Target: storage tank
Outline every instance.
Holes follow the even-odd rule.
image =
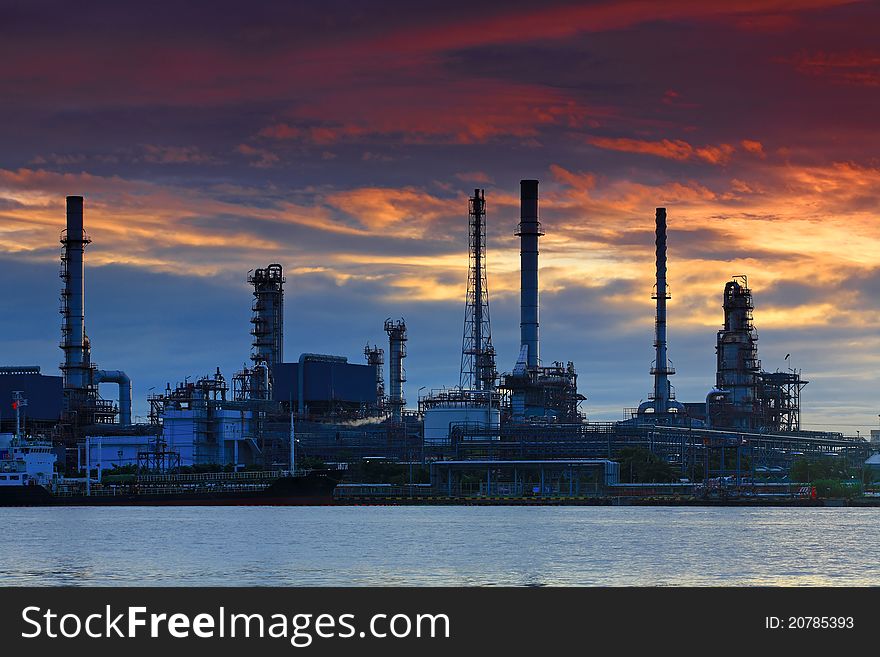
[[[475,406],[450,405],[435,405],[424,411],[424,440],[426,444],[437,445],[450,444],[450,428],[457,424],[478,424],[482,426],[498,426],[500,422],[500,408],[485,405]]]

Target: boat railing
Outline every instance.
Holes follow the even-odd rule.
[[[138,475],[136,480],[139,484],[200,482],[221,481],[252,481],[273,480],[283,476],[284,472],[277,470],[267,471],[223,472],[207,473],[177,474],[156,474]]]
[[[265,490],[269,484],[261,482],[204,482],[185,485],[178,485],[166,484],[142,486],[118,485],[105,486],[93,485],[89,493],[82,487],[60,487],[55,491],[54,495],[61,498],[70,497],[81,497],[85,495],[92,497],[106,497],[162,494],[199,493],[256,491]]]

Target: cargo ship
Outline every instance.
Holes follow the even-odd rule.
[[[64,479],[54,472],[56,456],[50,443],[7,435],[5,439],[0,438],[0,506],[278,506],[323,505],[332,503],[337,482],[330,471],[315,471],[294,474],[282,471],[261,472],[147,475],[107,484],[78,479]]]

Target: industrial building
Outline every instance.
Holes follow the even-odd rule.
[[[61,418],[63,395],[63,377],[43,375],[39,366],[8,366],[0,368],[0,399],[5,401],[0,407],[5,410],[10,408],[7,400],[12,400],[17,391],[30,402],[20,410],[22,419],[32,429],[46,431],[50,430],[58,424]],[[0,433],[12,433],[15,422],[15,413],[0,413]]]
[[[650,369],[653,386],[647,400],[620,422],[589,422],[584,415],[576,368],[570,360],[542,362],[540,334],[539,239],[545,234],[539,214],[538,180],[520,181],[520,217],[515,232],[520,244],[520,335],[517,360],[508,372],[498,373],[489,308],[489,277],[487,271],[487,197],[481,188],[467,198],[468,267],[458,383],[419,396],[416,409],[408,408],[404,392],[409,336],[404,318],[388,318],[375,326],[387,335],[387,349],[367,342],[363,363],[350,362],[347,356],[302,351],[296,360],[284,361],[284,267],[276,262],[246,273],[252,287],[249,365],[232,375],[230,384],[219,368],[209,375],[182,381],[148,397],[149,422],[132,423],[132,382],[124,371],[99,369],[91,360],[91,345],[86,330],[84,253],[90,239],[84,228],[83,196],[67,196],[67,226],[62,235],[61,376],[47,376],[37,367],[0,367],[0,397],[19,400],[19,416],[28,431],[48,437],[67,449],[67,471],[81,472],[87,463],[104,471],[129,466],[140,472],[169,473],[182,467],[280,469],[292,466],[294,449],[304,458],[345,467],[365,460],[429,468],[435,492],[482,495],[590,495],[618,484],[617,455],[626,448],[644,448],[671,465],[685,478],[735,475],[737,481],[764,473],[784,473],[798,457],[829,454],[854,462],[867,456],[869,443],[837,434],[801,431],[800,394],[806,383],[799,370],[765,371],[759,361],[752,294],[746,276],[735,276],[723,286],[723,326],[717,333],[715,381],[704,401],[679,402],[669,378],[676,374],[669,355],[667,208],[655,208],[654,360]],[[100,397],[102,382],[117,386],[114,400]],[[0,416],[0,433],[12,431],[13,414]]]
[[[290,402],[300,416],[320,416],[341,419],[365,418],[377,408],[379,401],[379,391],[375,365],[349,363],[347,357],[304,353],[297,363],[279,363],[272,368],[273,386],[272,399],[278,402]]]

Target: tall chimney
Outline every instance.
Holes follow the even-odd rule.
[[[84,271],[83,266],[84,246],[90,242],[83,229],[83,196],[66,196],[67,228],[60,241],[64,245],[61,276],[64,283],[62,294],[62,337],[61,348],[64,352],[64,361],[62,368],[65,389],[84,389],[89,385],[90,357],[84,329]]]
[[[671,395],[671,391],[668,376],[675,373],[669,366],[667,356],[667,301],[670,297],[667,285],[667,261],[666,208],[656,208],[656,289],[652,297],[656,300],[655,364],[650,373],[654,375],[654,390],[653,394],[654,410],[655,414],[664,414],[669,411]]]
[[[521,345],[528,347],[527,364],[529,368],[536,368],[540,362],[539,347],[538,252],[538,238],[543,234],[538,217],[538,180],[521,180],[521,221],[516,235],[521,237]]]

